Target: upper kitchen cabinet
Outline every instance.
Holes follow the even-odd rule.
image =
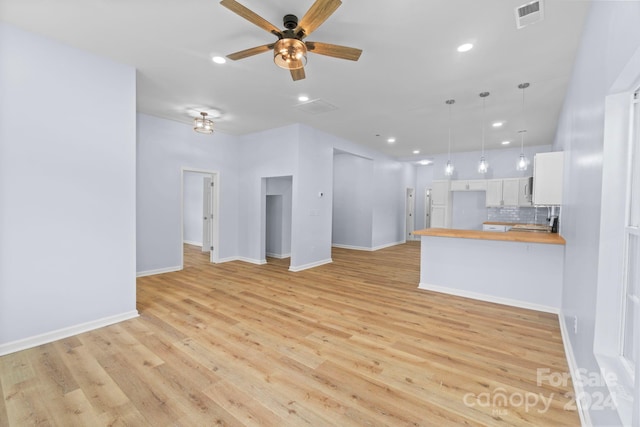
[[[526,177],[522,178],[515,178],[495,179],[487,180],[486,207],[500,207],[504,206],[519,207],[531,206],[531,185],[532,181],[531,177]]]
[[[479,180],[455,180],[451,181],[450,188],[451,191],[486,191],[487,187],[487,181],[483,179]]]
[[[537,153],[534,158],[533,175],[534,173],[533,192],[533,205],[562,205],[563,176],[564,152],[550,152],[548,153]]]

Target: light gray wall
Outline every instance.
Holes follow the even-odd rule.
[[[242,258],[255,262],[263,262],[265,258],[265,241],[266,237],[265,220],[266,213],[265,198],[267,191],[265,178],[287,176],[293,176],[293,204],[296,198],[295,189],[297,174],[297,158],[299,134],[297,126],[290,126],[242,136],[238,140],[239,151],[239,171],[238,181],[240,194],[238,219],[241,226],[238,231],[238,255]]]
[[[374,189],[372,185],[374,174],[374,160],[339,152],[334,155],[333,200],[332,243],[335,244],[361,248],[372,248],[372,241],[373,198]]]
[[[184,171],[183,184],[183,238],[185,242],[202,245],[203,229],[203,180],[206,175],[201,173]]]
[[[135,70],[4,24],[0,25],[0,331],[0,352],[10,343],[74,327],[94,327],[104,319],[135,316],[135,211],[135,133]]]
[[[273,205],[273,209],[279,210],[279,212],[274,211],[270,213],[267,209],[267,221],[270,217],[275,222],[272,224],[267,223],[267,227],[266,252],[282,256],[291,254],[291,239],[292,217],[292,201],[293,179],[290,177],[272,177],[266,179],[266,192],[267,196],[271,195],[279,197],[279,208]],[[277,232],[273,229],[274,233],[270,233],[269,227],[274,225],[277,220],[279,229]]]
[[[238,168],[239,156],[238,138],[217,132],[211,135],[198,134],[192,130],[191,126],[138,113],[137,164],[137,228],[137,269],[138,273],[180,267],[182,249],[181,234],[181,171],[183,167],[219,172],[219,259],[238,256],[238,207],[239,187]]]
[[[602,163],[604,124],[604,100],[611,86],[629,59],[640,46],[640,2],[593,2],[587,21],[561,117],[554,148],[565,151],[565,171],[564,202],[562,210],[561,232],[566,239],[565,274],[562,305],[565,323],[572,325],[574,315],[579,319],[578,334],[570,333],[570,344],[578,366],[592,372],[599,372],[593,352],[601,197],[602,191],[615,192],[616,188],[602,188]],[[617,425],[619,421],[614,413],[608,410],[590,411],[594,425]],[[589,396],[597,391],[607,393],[606,389],[585,388]]]

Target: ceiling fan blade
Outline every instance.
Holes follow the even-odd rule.
[[[303,38],[307,36],[317,29],[342,3],[340,0],[316,0],[315,2],[299,22],[298,26],[295,30],[296,35],[302,30],[304,30]]]
[[[347,60],[357,61],[362,53],[361,49],[342,46],[319,42],[310,42],[305,42],[308,51],[319,54]]]
[[[261,28],[267,31],[276,35],[281,35],[280,30],[275,26],[257,14],[236,1],[234,0],[221,0],[220,4],[233,12],[251,22]]]
[[[299,68],[290,70],[291,74],[292,77],[294,81],[301,80],[305,78],[306,77],[305,72],[303,67]]]
[[[258,46],[237,52],[227,55],[227,58],[234,60],[238,60],[262,53],[266,52],[273,49],[274,44],[268,44],[266,45]]]

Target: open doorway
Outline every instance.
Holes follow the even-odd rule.
[[[264,178],[264,228],[265,232],[263,241],[265,258],[268,263],[274,263],[290,265],[291,251],[292,207],[292,194],[293,180],[292,176],[283,176],[281,177],[274,177]]]
[[[182,254],[181,265],[184,269],[184,250],[192,251],[196,248],[214,264],[219,260],[218,187],[218,172],[198,169],[182,168],[181,175],[181,207],[182,221],[181,234]]]

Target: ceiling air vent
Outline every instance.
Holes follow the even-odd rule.
[[[316,99],[305,103],[300,104],[296,107],[300,110],[306,113],[316,115],[314,114],[319,114],[329,112],[337,109],[337,107],[325,101],[320,99]]]
[[[544,9],[542,0],[538,0],[523,5],[515,8],[516,24],[518,29],[524,28],[524,27],[540,21],[544,18]]]

